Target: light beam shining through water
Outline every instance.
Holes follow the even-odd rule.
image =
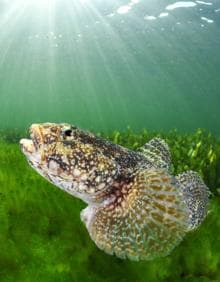
[[[218,4],[205,1],[159,1],[155,2],[144,0],[111,1],[89,0],[24,0],[4,1],[0,0],[0,82],[0,127],[27,127],[30,123],[50,121],[75,123],[81,126],[105,131],[130,125],[138,129],[145,127],[156,129],[166,129],[177,127],[192,129],[199,126],[210,128],[220,119],[217,103],[219,80],[217,76],[220,65],[218,58],[219,49]],[[19,113],[19,120],[14,119],[14,112]]]

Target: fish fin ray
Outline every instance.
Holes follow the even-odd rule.
[[[199,226],[206,216],[207,212],[207,208],[208,200],[210,193],[209,189],[208,188],[204,183],[200,176],[196,172],[190,171],[186,172],[176,176],[176,180],[177,180],[184,197],[184,199],[189,210],[189,229],[194,229]]]
[[[109,254],[114,254],[121,258],[128,258],[132,260],[138,260],[142,259],[149,260],[169,254],[172,249],[180,242],[185,234],[188,227],[188,217],[187,210],[178,189],[173,183],[173,178],[168,174],[166,170],[152,168],[148,170],[143,169],[138,171],[135,176],[128,191],[124,195],[123,200],[119,202],[111,202],[102,206],[89,206],[81,213],[81,219],[85,223],[91,237],[98,247]],[[147,192],[154,189],[155,195]],[[153,202],[148,196],[150,195],[150,198],[155,197]],[[170,206],[166,205],[169,200]],[[156,193],[158,190],[160,193]],[[157,196],[159,197],[157,202]]]
[[[160,168],[164,168],[168,170],[170,169],[171,163],[171,155],[168,144],[162,139],[160,138],[154,138],[148,142],[143,146],[140,149],[141,152],[145,157],[148,161],[152,162],[155,167]]]

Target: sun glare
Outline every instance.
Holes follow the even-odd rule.
[[[53,5],[58,1],[55,0],[30,0],[26,2],[28,6],[34,6],[38,8],[47,8]]]
[[[47,5],[52,3],[56,1],[57,0],[30,0],[30,2],[31,2],[38,5]]]

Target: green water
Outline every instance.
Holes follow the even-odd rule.
[[[98,282],[163,282],[178,281],[197,282],[220,281],[220,151],[219,128],[220,112],[220,0],[214,0],[175,2],[170,0],[120,0],[0,0],[0,269],[0,282],[59,282],[85,281]],[[69,122],[84,128],[100,132],[107,138],[114,142],[135,150],[153,137],[158,136],[166,140],[170,147],[173,161],[172,172],[175,175],[187,170],[197,171],[211,191],[208,216],[198,229],[187,234],[182,242],[169,256],[152,261],[133,262],[108,255],[96,247],[80,219],[80,211],[86,206],[83,202],[73,197],[49,183],[30,168],[20,150],[18,142],[26,128],[32,123],[47,121],[56,122]],[[177,131],[168,132],[176,127]],[[128,125],[133,129],[125,129]]]
[[[64,0],[15,0],[11,1],[1,0],[0,5],[0,128],[25,128],[34,122],[55,121],[64,121],[73,123],[85,128],[103,131],[124,128],[129,125],[135,129],[148,128],[158,130],[176,128],[183,131],[191,131],[199,126],[215,133],[220,133],[219,121],[220,117],[219,107],[220,103],[220,5],[219,1],[189,2],[195,6],[178,8],[168,6],[174,1],[142,0],[138,1]]]

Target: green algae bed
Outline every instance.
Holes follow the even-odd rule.
[[[220,139],[202,130],[198,129],[195,133],[187,134],[180,134],[175,131],[167,133],[155,133],[144,130],[137,134],[128,129],[123,132],[114,132],[106,137],[115,142],[130,148],[136,149],[154,136],[159,136],[164,138],[170,146],[173,160],[172,172],[176,174],[189,169],[199,172],[212,192],[210,199],[208,216],[199,229],[188,234],[181,243],[169,256],[152,261],[132,262],[107,255],[96,247],[89,237],[88,233],[80,220],[80,210],[86,207],[84,203],[50,184],[30,168],[20,150],[17,142],[21,134],[13,132],[5,134],[1,131],[0,138],[0,282],[13,281],[31,282],[36,281],[128,281],[220,281]]]

